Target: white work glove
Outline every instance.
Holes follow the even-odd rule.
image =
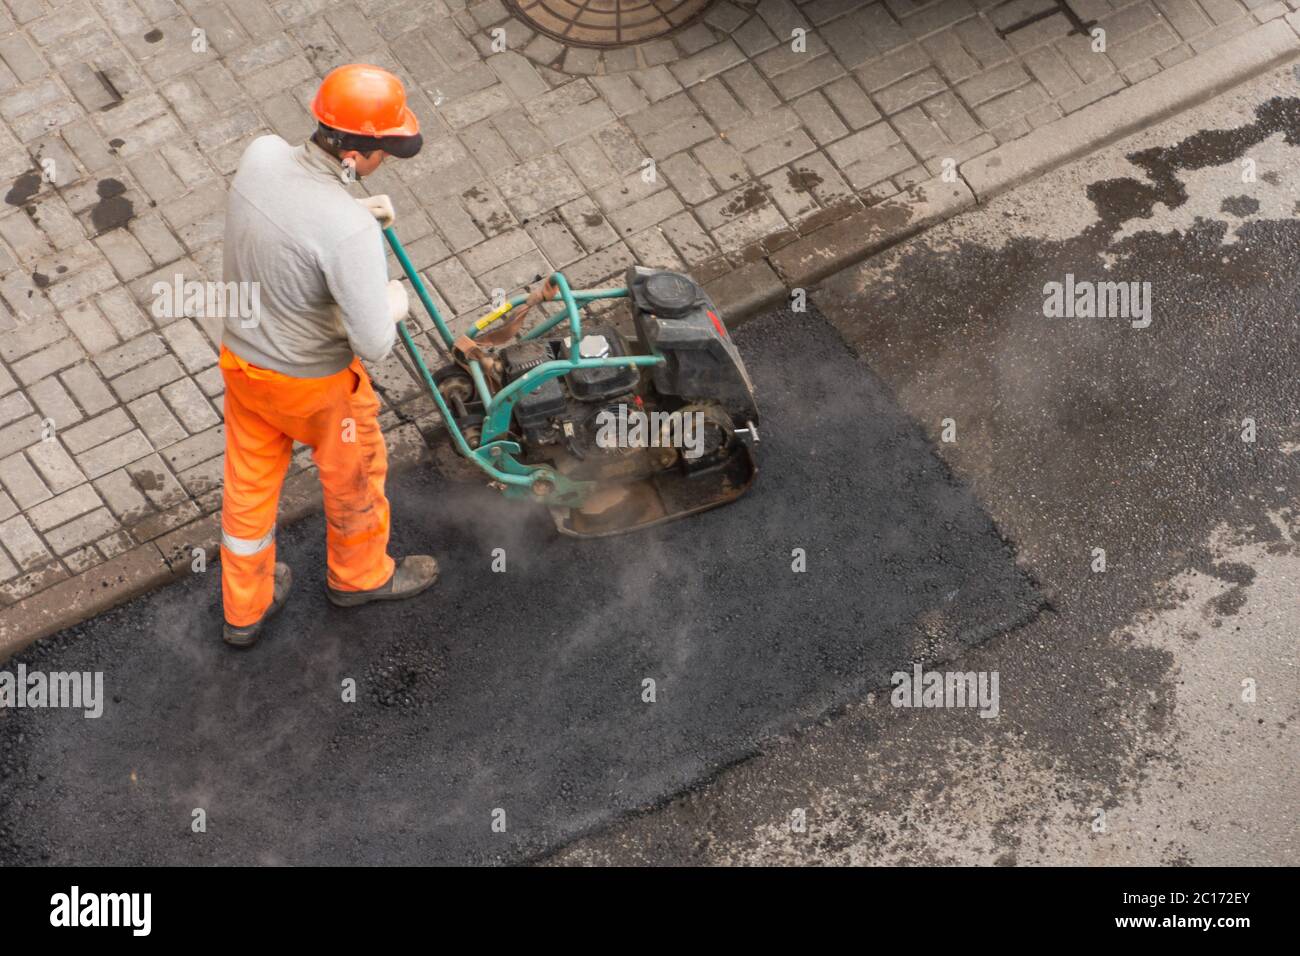
[[[407,292],[401,281],[397,279],[391,279],[387,285],[389,307],[392,321],[395,323],[403,320],[409,315],[409,300]]]
[[[376,196],[360,197],[356,200],[379,222],[381,228],[389,228],[395,222],[395,211],[390,198],[387,194],[376,195]]]

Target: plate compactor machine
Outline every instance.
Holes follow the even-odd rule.
[[[573,291],[562,273],[553,273],[531,292],[511,298],[473,324],[465,335],[455,336],[440,313],[390,226],[383,234],[430,317],[448,362],[431,373],[404,322],[397,330],[416,371],[435,402],[456,452],[479,470],[505,497],[529,499],[548,507],[560,532],[579,537],[608,536],[660,524],[732,502],[750,489],[758,472],[754,453],[759,417],[752,383],[733,340],[703,289],[685,274],[635,267],[627,269],[626,287]],[[627,298],[636,338],[628,339],[611,323],[582,315],[591,302]],[[524,320],[534,310],[542,319],[525,331]],[[544,303],[557,301],[561,307],[546,317]]]

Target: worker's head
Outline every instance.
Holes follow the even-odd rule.
[[[403,85],[395,75],[378,67],[364,64],[349,64],[335,69],[324,78],[312,104],[312,112],[319,124],[314,138],[317,143],[353,170],[358,178],[373,172],[387,154],[406,159],[417,154],[422,145],[418,120],[407,106]]]

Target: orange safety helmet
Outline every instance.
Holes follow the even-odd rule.
[[[415,155],[422,145],[418,119],[407,106],[405,90],[397,76],[382,68],[366,64],[348,64],[335,69],[325,76],[310,107],[317,120],[331,131],[350,135],[330,137],[342,148],[366,152],[377,148],[403,159]]]

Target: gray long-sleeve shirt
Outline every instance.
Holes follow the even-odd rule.
[[[383,239],[377,221],[348,192],[339,175],[340,165],[311,140],[295,148],[276,135],[256,138],[245,151],[229,193],[225,226],[223,272],[225,282],[256,283],[257,318],[226,315],[222,341],[231,351],[252,364],[302,378],[332,375],[349,365],[354,354],[372,363],[383,359],[393,347],[396,331],[387,298],[387,275]]]

